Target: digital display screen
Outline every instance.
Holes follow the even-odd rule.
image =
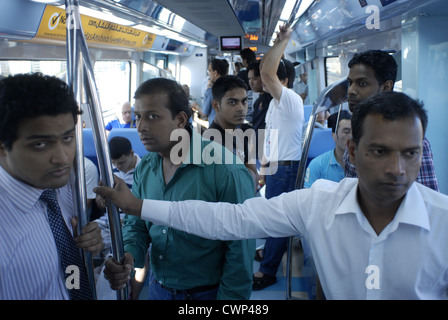
[[[232,50],[238,51],[242,49],[242,42],[241,37],[237,36],[233,37],[224,37],[224,36],[220,38],[220,45],[221,51],[234,51]]]

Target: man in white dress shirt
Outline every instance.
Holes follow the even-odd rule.
[[[62,80],[37,73],[11,76],[0,81],[0,266],[0,299],[70,299],[69,291],[77,288],[68,288],[66,280],[67,270],[62,267],[60,257],[47,215],[47,205],[40,196],[46,191],[54,192],[67,228],[72,236],[76,227],[76,219],[77,215],[74,211],[72,187],[68,183],[73,166],[76,150],[75,125],[80,111],[71,89]],[[76,244],[80,248],[95,253],[102,248],[101,233],[96,223],[89,223],[82,230],[79,236],[74,235]]]
[[[257,198],[250,199],[239,205],[210,203],[197,201],[171,202],[141,200],[135,199],[123,183],[117,180],[114,190],[103,188],[95,190],[109,197],[127,212],[135,214],[146,220],[167,225],[204,237],[221,240],[250,238],[275,237],[301,234],[309,243],[325,296],[329,299],[448,299],[448,203],[448,197],[414,182],[420,168],[424,135],[427,125],[427,116],[421,104],[402,93],[392,92],[383,92],[366,100],[354,111],[352,119],[352,131],[353,139],[349,141],[349,153],[358,170],[358,178],[346,178],[339,183],[318,179],[311,188],[292,191],[271,199]]]

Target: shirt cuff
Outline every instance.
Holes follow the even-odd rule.
[[[169,215],[170,205],[171,207],[171,202],[169,201],[154,200],[144,199],[143,202],[141,214],[141,219],[152,222],[158,224],[167,224]]]

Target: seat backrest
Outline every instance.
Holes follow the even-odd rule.
[[[108,140],[116,136],[119,136],[127,138],[131,143],[133,149],[135,153],[142,157],[148,153],[141,141],[138,133],[136,128],[115,128],[110,131],[108,138]]]
[[[98,169],[98,161],[97,157],[96,152],[92,130],[91,128],[84,128],[83,131],[83,138],[84,152],[84,156],[91,160],[96,166]]]
[[[304,105],[304,116],[305,122],[308,122],[312,111],[313,105]]]
[[[313,133],[310,144],[307,161],[307,166],[311,160],[316,157],[334,148],[335,147],[335,143],[332,137],[332,131],[330,128],[326,129],[322,129],[314,128]]]

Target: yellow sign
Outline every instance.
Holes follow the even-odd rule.
[[[258,41],[259,37],[258,35],[248,34],[247,35],[246,33],[245,38],[249,39],[249,41]]]
[[[139,50],[149,50],[152,46],[155,39],[156,35],[133,28],[102,20],[83,15],[81,15],[81,21],[84,34],[87,43],[100,46],[124,47]],[[47,5],[41,20],[40,25],[35,37],[31,40],[59,43],[66,41],[66,13],[64,9],[60,9],[56,7]]]

